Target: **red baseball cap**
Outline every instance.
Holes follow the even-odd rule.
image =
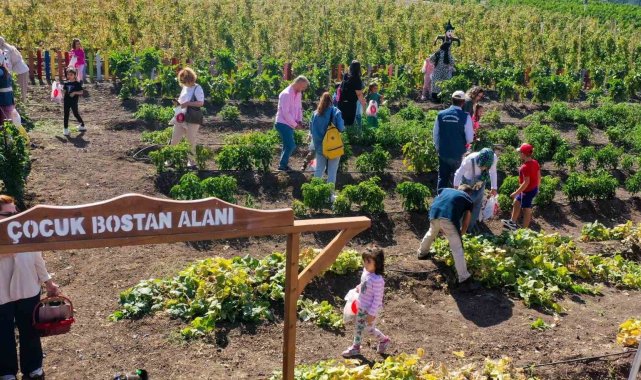
[[[533,153],[533,146],[529,144],[525,143],[524,143],[516,150],[518,151],[525,154],[529,156],[530,155]]]

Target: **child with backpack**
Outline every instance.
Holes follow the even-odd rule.
[[[385,97],[378,92],[379,88],[377,83],[371,83],[368,88],[368,94],[366,98],[368,104],[367,113],[366,111],[368,124],[370,127],[377,128],[378,126],[378,110],[380,106],[383,102]]]
[[[364,331],[365,332],[376,337],[378,340],[377,352],[382,355],[386,354],[387,349],[391,342],[390,338],[382,333],[375,325],[378,313],[382,307],[384,292],[384,254],[381,248],[369,249],[362,254],[363,265],[364,267],[361,278],[361,283],[355,288],[358,295],[355,333],[353,344],[341,354],[344,358],[349,358],[361,355],[361,344]]]
[[[519,228],[517,223],[522,210],[523,214],[523,228],[528,228],[530,224],[532,216],[532,207],[534,198],[538,194],[541,176],[540,171],[540,166],[537,160],[532,158],[533,152],[533,146],[524,142],[517,150],[523,163],[519,170],[519,181],[520,185],[518,189],[510,195],[514,200],[511,220],[502,220],[505,227],[511,230],[515,230]]]
[[[343,147],[339,132],[343,132],[345,129],[341,111],[336,106],[332,105],[332,98],[329,92],[324,92],[321,97],[317,108],[314,112],[310,124],[310,128],[312,136],[312,141],[316,156],[316,164],[315,177],[322,178],[327,167],[328,181],[336,185],[336,177]],[[331,141],[326,143],[331,145],[324,146],[326,137],[332,137]]]
[[[78,110],[79,97],[83,95],[83,88],[81,83],[77,79],[77,70],[70,67],[66,69],[66,80],[63,84],[64,99],[63,103],[64,109],[64,127],[63,132],[64,136],[69,136],[70,134],[68,126],[70,113],[71,110],[75,117],[80,124],[78,128],[78,132],[86,132],[87,130]]]

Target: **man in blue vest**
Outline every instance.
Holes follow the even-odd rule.
[[[465,103],[465,93],[462,91],[455,91],[452,96],[452,106],[447,109],[440,112],[436,118],[433,133],[434,144],[439,156],[439,165],[437,191],[443,188],[452,187],[453,183],[453,176],[462,163],[463,156],[466,151],[466,145],[472,143],[474,136],[473,123],[470,115],[461,108]]]

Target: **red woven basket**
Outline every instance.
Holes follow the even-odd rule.
[[[33,317],[33,326],[40,332],[40,336],[42,337],[65,334],[69,332],[73,323],[75,323],[75,320],[73,316],[74,311],[72,302],[69,298],[61,296],[57,296],[53,297],[47,297],[39,302],[34,309],[32,319]],[[36,321],[36,317],[39,313],[39,308],[46,307],[55,302],[61,302],[70,306],[71,315],[65,318],[61,319],[46,321]]]

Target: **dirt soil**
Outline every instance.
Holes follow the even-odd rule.
[[[118,293],[143,279],[171,276],[194,260],[215,256],[251,255],[258,257],[286,248],[284,237],[213,242],[204,246],[181,244],[44,252],[48,267],[65,293],[74,301],[77,322],[68,335],[44,338],[47,379],[108,379],[117,371],[146,368],[154,379],[265,379],[281,367],[282,321],[257,325],[222,325],[211,340],[184,343],[178,336],[183,323],[161,314],[134,321],[111,322],[106,319],[118,306]],[[392,189],[400,180],[416,179],[435,187],[436,178],[432,175],[418,177],[396,172],[381,178],[390,196],[386,201],[386,214],[373,217],[373,227],[351,243],[357,250],[374,243],[385,247],[388,263],[385,311],[378,327],[393,340],[392,352],[413,352],[423,346],[428,360],[441,361],[452,367],[508,354],[519,366],[622,351],[613,341],[619,324],[629,317],[638,316],[641,293],[605,288],[601,297],[573,296],[560,302],[569,311],[557,318],[529,308],[498,290],[482,289],[468,294],[448,287],[447,280],[453,278],[453,270],[415,259],[415,250],[427,228],[426,215],[404,213]],[[133,119],[133,113],[140,99],[123,103],[111,92],[111,84],[89,85],[90,97],[81,100],[80,109],[89,131],[81,136],[74,130],[70,139],[62,136],[62,107],[49,101],[47,87],[34,87],[28,103],[29,114],[38,124],[31,134],[38,148],[32,150],[33,168],[28,183],[28,204],[74,205],[102,200],[131,192],[164,197],[172,180],[156,178],[154,166],[130,158],[139,146],[144,124]],[[622,192],[618,200],[570,204],[558,191],[555,205],[536,211],[534,228],[577,236],[583,223],[598,220],[610,225],[628,220],[641,221],[641,200]],[[300,199],[300,185],[311,175],[302,173],[237,173],[243,194],[253,194],[257,207],[266,209],[290,206],[293,195]],[[299,322],[297,360],[299,364],[335,358],[351,343],[351,326],[344,335],[326,331],[311,324]],[[205,145],[220,146],[224,135],[238,131],[271,129],[275,108],[274,102],[243,105],[241,123],[231,125],[209,115],[199,137]],[[612,360],[541,368],[534,373],[547,379],[611,379],[624,377],[632,356]],[[309,296],[334,301],[357,283],[359,274],[316,279],[305,291]],[[502,117],[511,124],[537,107],[509,105]],[[303,236],[303,245],[319,246],[332,237],[320,234]],[[530,330],[530,323],[539,317],[556,327],[542,332]],[[338,183],[342,185],[365,179],[367,175],[349,173],[339,175]],[[363,351],[368,360],[379,360],[372,341]],[[291,166],[299,168],[304,154],[298,151]],[[496,234],[501,230],[500,222],[493,222],[487,227]],[[595,251],[612,249],[601,245],[585,245]],[[454,356],[453,351],[465,351],[465,359]],[[392,170],[403,170],[397,157]]]

